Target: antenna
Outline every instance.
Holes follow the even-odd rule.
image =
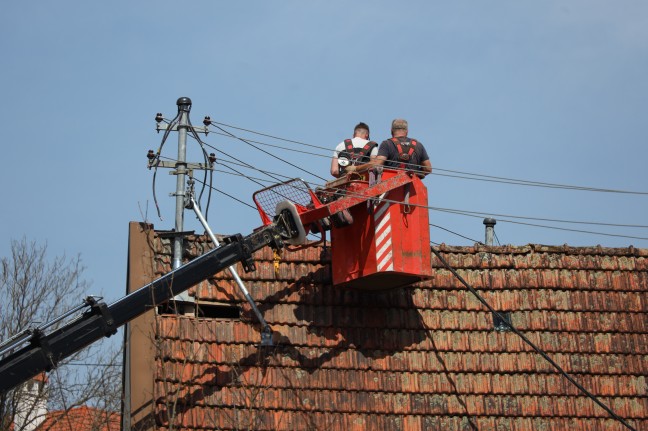
[[[187,135],[190,128],[192,132],[208,134],[207,122],[204,127],[191,125],[189,114],[193,103],[189,97],[181,97],[177,99],[178,115],[168,124],[162,123],[163,117],[161,113],[156,114],[157,131],[165,131],[163,140],[157,154],[150,149],[147,156],[149,160],[148,168],[172,168],[171,175],[176,175],[176,192],[169,195],[176,197],[175,226],[173,234],[173,255],[172,268],[177,270],[182,264],[184,236],[190,233],[184,231],[184,212],[186,207],[190,207],[190,202],[186,194],[185,180],[187,175],[191,176],[193,170],[213,170],[213,166],[202,163],[190,163],[186,161],[187,144]],[[178,153],[175,161],[160,161],[160,153],[165,140],[171,131],[178,131]],[[184,313],[189,310],[193,311],[195,301],[186,291],[174,298],[177,306],[184,304]]]

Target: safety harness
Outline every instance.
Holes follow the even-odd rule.
[[[351,165],[357,165],[363,163],[369,162],[369,155],[374,147],[377,146],[377,142],[371,141],[367,142],[362,148],[354,147],[351,139],[345,139],[344,142],[345,149],[339,153],[338,158],[347,158]],[[345,169],[344,165],[339,167],[342,174]]]
[[[411,156],[414,154],[417,144],[417,140],[410,139],[407,145],[409,148],[407,152],[404,151],[402,142],[397,138],[395,137],[390,139],[394,144],[399,154],[400,166],[399,164],[398,168],[403,169],[406,167],[407,163],[411,160]]]

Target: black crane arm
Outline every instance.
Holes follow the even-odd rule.
[[[91,302],[90,308],[76,319],[48,334],[38,330],[32,331],[27,344],[8,354],[0,360],[0,394],[15,387],[41,372],[48,371],[57,366],[58,362],[100,339],[114,334],[119,327],[156,306],[167,301],[196,284],[240,261],[246,271],[254,270],[252,253],[266,246],[270,246],[276,249],[283,247],[283,241],[295,235],[295,224],[300,222],[293,218],[293,214],[285,213],[276,218],[278,222],[259,229],[247,236],[236,235],[225,239],[223,245],[210,251],[118,300],[109,306],[102,302]]]

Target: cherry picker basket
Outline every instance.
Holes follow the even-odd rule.
[[[264,224],[270,224],[281,211],[288,209],[301,220],[300,234],[291,244],[306,244],[306,233],[316,225],[320,231],[324,232],[323,226],[331,231],[331,244],[333,285],[373,290],[387,289],[406,285],[430,277],[432,273],[427,200],[427,190],[419,178],[411,173],[385,169],[380,181],[374,184],[349,177],[334,181],[315,192],[302,180],[297,179],[283,182],[256,192],[253,197]],[[341,212],[348,212],[347,223],[327,223]]]

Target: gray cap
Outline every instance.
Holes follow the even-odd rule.
[[[394,130],[399,129],[403,129],[407,130],[408,128],[408,122],[404,119],[393,119],[391,129]]]

